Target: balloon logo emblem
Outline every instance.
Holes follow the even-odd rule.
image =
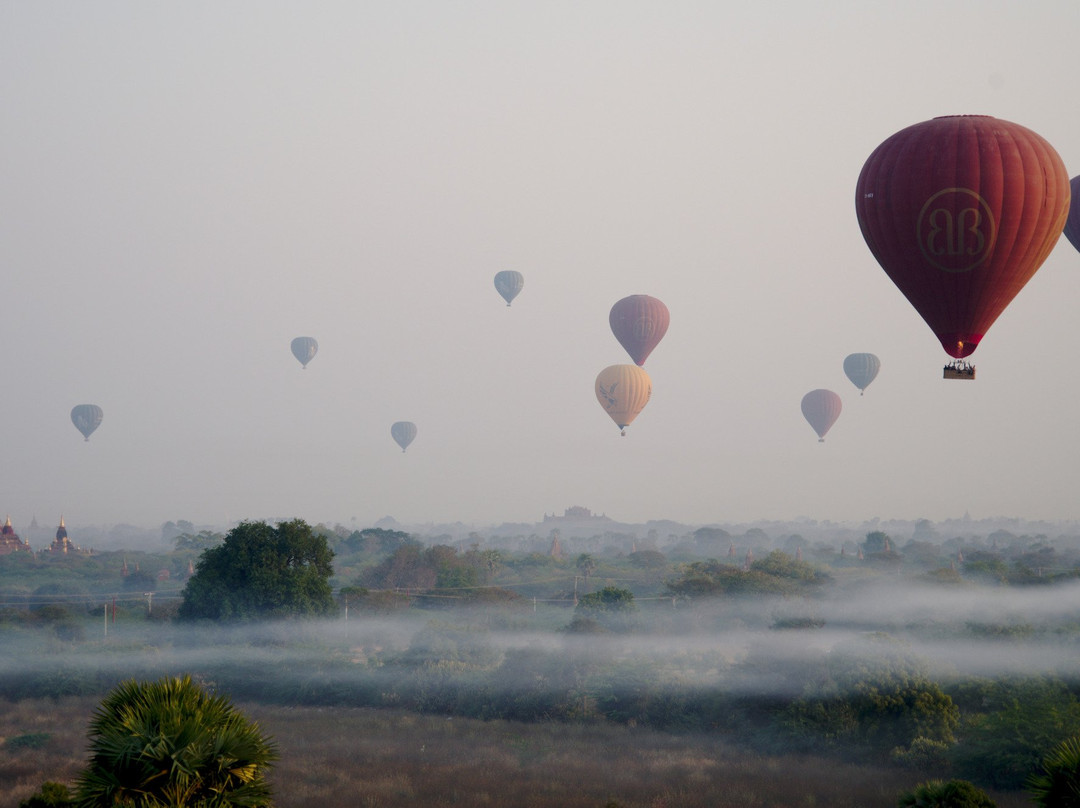
[[[996,226],[993,214],[987,202],[975,191],[964,188],[948,188],[935,193],[924,205],[917,219],[917,239],[924,257],[930,264],[945,272],[956,273],[971,271],[985,261],[992,251],[996,238]]]

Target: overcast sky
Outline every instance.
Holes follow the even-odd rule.
[[[1080,254],[1064,239],[978,347],[976,382],[943,381],[941,345],[870,255],[854,217],[854,187],[863,162],[880,142],[903,127],[943,114],[989,114],[1028,126],[1055,146],[1071,176],[1080,172],[1080,107],[1073,101],[1080,5],[1073,0],[768,3],[587,1],[395,2],[65,2],[0,0],[0,361],[5,389],[0,427],[0,506],[16,523],[154,523],[288,517],[362,526],[388,514],[405,523],[534,521],[577,503],[624,522],[666,518],[692,523],[807,517],[836,520],[1013,516],[1052,520],[1079,519],[1080,371],[1076,349]],[[654,397],[623,438],[596,401],[592,383],[602,367],[631,361],[608,330],[608,309],[628,294],[653,294],[671,309],[671,330],[647,361]],[[822,445],[799,412],[803,393],[822,386],[842,395],[844,412]],[[876,352],[883,370],[862,398],[841,371],[845,354]],[[70,422],[72,406],[99,404],[105,420],[87,443]],[[526,288],[507,309],[491,280],[503,268],[523,272]],[[321,350],[305,371],[288,350],[294,336],[315,336]],[[404,455],[388,434],[394,420],[414,420],[419,436]]]

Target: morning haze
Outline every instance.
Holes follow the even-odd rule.
[[[974,355],[980,375],[972,385],[942,382],[938,342],[872,259],[860,235],[853,210],[854,181],[869,152],[899,128],[942,114],[987,113],[1033,128],[1075,167],[1077,114],[1061,91],[1072,72],[1070,32],[1080,17],[1074,3],[998,4],[975,16],[966,3],[922,3],[887,9],[846,2],[826,10],[760,4],[737,11],[698,3],[409,6],[326,2],[317,9],[249,2],[152,7],[113,1],[75,8],[51,3],[6,4],[0,34],[0,84],[8,113],[0,130],[5,382],[9,390],[1,490],[17,524],[66,516],[71,525],[156,524],[177,517],[218,525],[283,513],[316,521],[525,522],[578,501],[627,521],[667,518],[700,525],[722,520],[997,517],[1073,520],[1072,320],[1080,257],[1063,239]],[[621,439],[590,391],[599,369],[628,360],[606,324],[610,305],[629,294],[651,294],[668,304],[672,327],[648,361],[653,400]],[[840,393],[845,411],[821,446],[798,412],[802,394],[820,386]],[[878,354],[883,370],[862,399],[842,374],[842,358],[859,350]],[[85,444],[67,414],[82,402],[102,406],[104,421]],[[495,272],[520,270],[526,285],[509,310],[491,285]],[[416,422],[419,437],[404,456],[388,436],[393,421]],[[288,349],[300,334],[318,339],[319,355],[303,371]]]
[[[0,512],[28,545],[0,557],[4,763],[0,801],[21,799],[46,778],[74,782],[83,739],[70,734],[117,679],[193,673],[199,685],[255,702],[282,743],[281,805],[532,804],[511,789],[535,776],[561,808],[778,804],[885,805],[926,777],[963,776],[994,792],[1000,806],[1024,805],[1025,778],[1080,725],[1080,693],[1074,678],[1080,514],[1075,493],[1080,377],[1073,368],[1080,254],[1063,238],[972,355],[977,381],[943,381],[940,343],[870,254],[855,217],[855,185],[867,156],[897,130],[942,115],[983,114],[1024,125],[1049,141],[1073,176],[1080,168],[1080,109],[1070,99],[1080,7],[1074,0],[785,3],[503,2],[134,3],[0,2],[0,363],[7,392],[1,430]],[[180,604],[226,537],[286,521],[334,554],[316,620],[186,620]],[[622,438],[593,393],[601,369],[631,361],[608,327],[613,303],[646,294],[667,305],[671,327],[647,360],[652,397]],[[843,412],[821,443],[799,410],[804,393],[819,388],[839,393]],[[863,396],[843,373],[845,356],[872,352],[882,368]],[[514,735],[477,759],[501,780],[456,768],[492,729]],[[328,728],[371,712],[395,716],[393,730]],[[509,307],[492,281],[498,272],[521,272],[523,286]],[[570,763],[596,763],[598,747],[613,756],[574,780]],[[218,590],[221,601],[254,578],[249,569]],[[439,737],[448,737],[446,766],[427,765]],[[537,733],[554,721],[566,736],[544,747]],[[423,790],[440,767],[453,773],[450,785]],[[353,778],[329,798],[328,770]],[[657,752],[686,737],[686,757]]]

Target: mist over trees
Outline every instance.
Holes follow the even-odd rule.
[[[962,779],[999,793],[1021,793],[1035,774],[1050,775],[1050,752],[1080,733],[1080,683],[1073,664],[1080,635],[1080,539],[995,531],[992,535],[943,538],[921,524],[909,539],[874,530],[830,543],[802,524],[798,533],[709,528],[668,535],[525,536],[439,535],[427,541],[401,530],[314,526],[297,521],[242,523],[224,535],[201,530],[177,533],[171,553],[128,552],[63,558],[0,556],[0,628],[11,652],[0,664],[0,696],[10,698],[103,692],[125,678],[193,674],[235,697],[264,703],[397,709],[470,718],[607,724],[732,738],[761,756],[796,753],[911,773],[911,784]]]

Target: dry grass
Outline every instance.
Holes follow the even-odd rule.
[[[87,698],[55,701],[36,699],[13,702],[0,700],[0,806],[13,808],[40,788],[47,779],[72,784],[86,759],[86,726],[98,700]],[[29,735],[43,735],[41,746],[20,744],[19,739]]]
[[[765,807],[894,808],[898,791],[911,788],[920,777],[900,770],[849,766],[825,759],[802,757],[760,757],[712,736],[671,734],[603,725],[522,724],[499,721],[485,722],[372,709],[294,708],[239,703],[280,745],[283,757],[271,774],[279,808],[395,808],[399,806],[523,808],[602,808],[611,800],[623,808],[744,808]],[[85,730],[97,699],[76,699],[0,702],[0,742],[26,735],[47,732],[49,740],[40,748],[0,745],[0,805],[15,807],[48,779],[72,784],[85,758]],[[1016,808],[1031,804],[1024,794],[994,795],[1000,808]]]

